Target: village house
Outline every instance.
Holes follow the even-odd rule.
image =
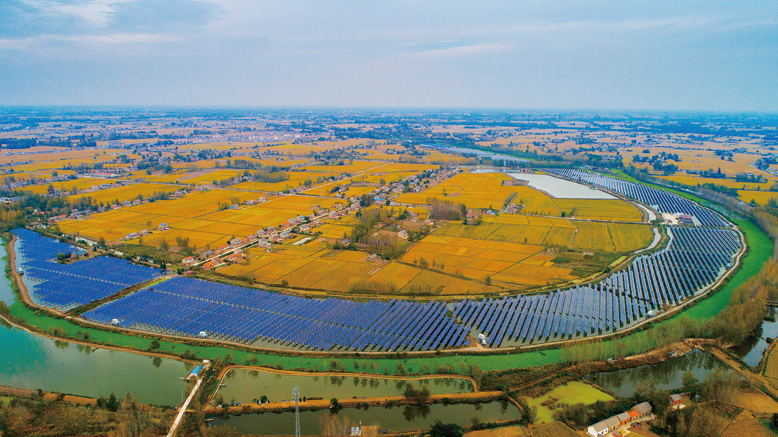
[[[651,405],[647,402],[643,402],[634,406],[631,410],[609,417],[588,427],[586,431],[589,436],[594,437],[599,437],[607,435],[618,429],[629,425],[634,422],[649,419],[653,416]]]

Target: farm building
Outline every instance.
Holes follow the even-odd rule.
[[[634,406],[631,410],[614,415],[592,425],[587,428],[587,434],[593,437],[598,437],[606,435],[620,428],[628,425],[634,422],[647,419],[652,416],[652,407],[647,401]]]

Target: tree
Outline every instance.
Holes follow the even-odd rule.
[[[117,411],[120,405],[120,404],[115,394],[115,393],[112,392],[109,397],[105,405],[108,410],[113,411]]]
[[[460,425],[456,424],[444,424],[437,420],[430,430],[430,437],[460,437],[464,435],[464,430]]]
[[[423,405],[427,403],[429,399],[430,393],[427,387],[423,387],[417,390],[412,384],[406,384],[405,391],[404,389],[403,395],[408,401],[416,405]]]
[[[339,403],[338,399],[333,397],[330,401],[330,405],[329,406],[330,410],[332,413],[336,413],[342,409],[342,407]]]
[[[159,241],[159,248],[164,251],[168,251],[169,249],[169,245],[166,239],[165,240],[164,238]]]
[[[697,379],[692,371],[685,371],[682,377],[682,386],[685,391],[692,391],[696,387],[697,383]]]

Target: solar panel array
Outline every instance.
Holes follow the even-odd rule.
[[[483,333],[490,347],[543,343],[614,332],[651,317],[659,310],[682,303],[711,285],[730,267],[741,246],[739,235],[723,217],[689,200],[654,188],[578,170],[555,169],[548,172],[616,192],[667,213],[683,213],[695,216],[702,226],[673,226],[668,228],[669,243],[664,249],[639,256],[629,265],[597,282],[541,294],[459,301],[447,305],[439,302],[425,303],[398,300],[359,302],[335,298],[317,299],[293,296],[182,277],[170,279],[85,313],[83,317],[97,322],[174,335],[196,337],[205,332],[207,337],[248,344],[263,344],[304,350],[389,351],[432,350],[462,346],[471,332]],[[60,254],[75,249],[27,230],[16,230],[28,275],[37,282],[35,294],[50,305],[66,307],[78,304],[73,296],[89,296],[87,302],[113,293],[148,276],[148,271],[129,271],[132,264],[112,265],[121,261],[106,257],[63,266],[50,260]]]
[[[705,208],[690,200],[666,191],[641,184],[610,177],[595,173],[571,169],[548,169],[546,172],[599,187],[615,192],[654,208],[663,213],[681,213],[696,217],[703,226],[727,226],[731,224],[717,213],[709,209]]]
[[[25,274],[25,279],[33,301],[40,305],[66,311],[109,296],[135,284],[150,280],[161,275],[162,270],[133,264],[128,261],[110,257],[102,256],[66,264],[55,262],[57,255],[74,253],[78,249],[72,246],[44,236],[26,229],[16,229],[11,232],[18,238],[16,246],[19,259],[17,263]]]
[[[694,227],[677,227],[667,231],[671,238],[667,247],[655,253],[637,257],[632,264],[599,282],[556,291],[552,293],[477,300],[464,300],[453,305],[454,316],[477,331],[486,335],[489,347],[540,343],[610,333],[646,319],[666,305],[676,305],[691,297],[713,283],[731,264],[740,247],[739,237],[733,229]]]
[[[197,336],[203,331],[211,338],[250,344],[261,341],[284,347],[311,350],[398,351],[405,350],[433,350],[464,345],[468,329],[456,323],[447,313],[447,306],[442,303],[421,303],[399,300],[359,302],[335,298],[312,299],[182,277],[176,277],[102,306],[84,314],[87,319],[102,323],[111,323],[118,319],[118,326],[184,336]]]

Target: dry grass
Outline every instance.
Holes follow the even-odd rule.
[[[531,435],[526,427],[515,425],[513,426],[509,426],[487,429],[467,432],[463,435],[466,437],[531,437]]]
[[[565,424],[561,422],[552,422],[540,424],[530,426],[531,435],[534,437],[579,437],[581,436]]]

